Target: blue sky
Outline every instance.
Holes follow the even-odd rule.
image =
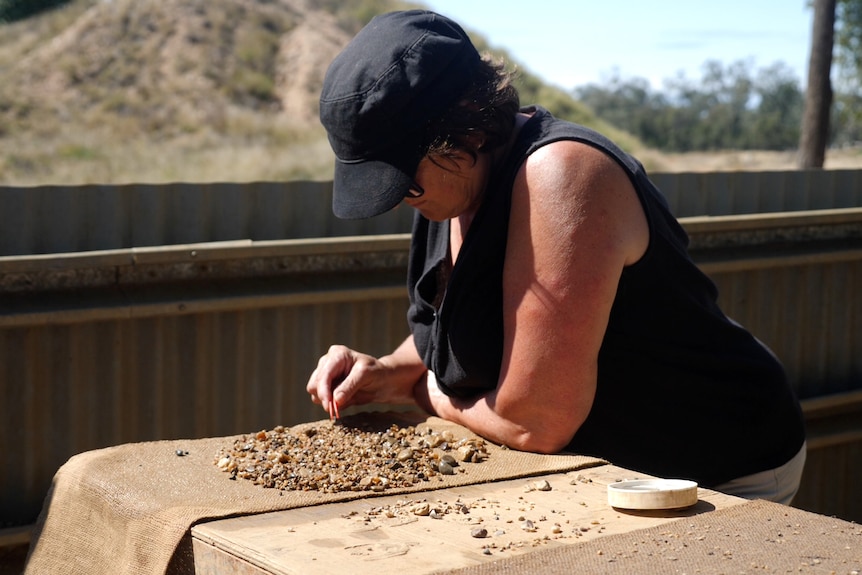
[[[750,61],[754,72],[780,61],[792,69],[802,83],[806,76],[813,13],[805,0],[726,0],[707,2],[691,0],[501,0],[424,0],[425,5],[456,20],[466,28],[481,33],[493,46],[504,48],[519,62],[545,80],[567,89],[590,83],[601,83],[615,72],[625,78],[647,78],[659,90],[666,79],[674,78],[681,72],[691,80],[699,79],[705,61],[716,60],[726,66],[740,60]]]

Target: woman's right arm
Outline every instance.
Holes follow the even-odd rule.
[[[378,358],[358,352],[342,345],[334,345],[319,359],[317,368],[311,374],[307,388],[313,402],[321,405],[331,416],[337,414],[339,409],[354,405],[373,403],[401,404],[414,402],[413,391],[414,385],[424,378],[427,370],[417,352],[411,334],[391,354]]]

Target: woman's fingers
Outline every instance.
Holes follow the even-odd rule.
[[[340,391],[338,402],[334,397],[334,391],[348,378],[356,361],[356,354],[344,346],[332,346],[318,361],[318,366],[312,373],[306,388],[314,403],[319,403],[329,415],[331,419],[340,418],[339,405],[344,405],[349,399],[350,389]],[[346,398],[345,391],[349,394]]]

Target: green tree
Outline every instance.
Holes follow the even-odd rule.
[[[747,147],[745,140],[745,124],[753,92],[753,84],[750,73],[750,65],[743,61],[735,62],[725,69],[719,61],[708,61],[704,66],[704,73],[700,89],[695,91],[698,95],[699,114],[701,123],[696,133],[699,139],[698,149],[731,149]]]
[[[842,77],[853,80],[858,87],[862,82],[862,0],[838,0],[836,6],[835,47],[836,62],[842,71]]]
[[[612,124],[630,131],[637,131],[633,128],[641,126],[645,112],[651,108],[653,95],[648,81],[639,77],[625,81],[617,75],[613,75],[605,85],[590,84],[577,89],[575,93],[578,99],[592,109],[595,114]]]
[[[836,69],[835,73],[836,89],[832,114],[833,138],[831,143],[840,145],[851,144],[862,141],[862,0],[839,0],[836,6],[835,53]]]
[[[634,135],[647,145],[667,151],[682,151],[728,149],[794,149],[798,142],[802,103],[799,81],[787,65],[778,62],[753,76],[751,62],[739,61],[725,67],[718,61],[709,61],[704,66],[704,77],[696,83],[682,75],[666,82],[663,92],[654,92],[646,80],[637,78],[626,81],[615,75],[604,85],[592,84],[575,89],[575,96],[590,107],[597,116]]]
[[[755,81],[754,90],[759,102],[747,125],[747,147],[752,149],[779,150],[790,149],[798,142],[804,99],[799,86],[799,80],[786,64],[777,63],[760,71]]]

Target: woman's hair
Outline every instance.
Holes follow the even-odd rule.
[[[429,157],[450,157],[459,152],[468,152],[475,160],[479,147],[486,151],[504,144],[509,140],[513,129],[516,115],[520,107],[519,95],[512,83],[512,73],[505,70],[502,61],[492,61],[488,55],[483,55],[474,79],[458,102],[437,119],[429,122],[426,131],[424,146]],[[476,137],[482,142],[481,146],[475,145]]]

